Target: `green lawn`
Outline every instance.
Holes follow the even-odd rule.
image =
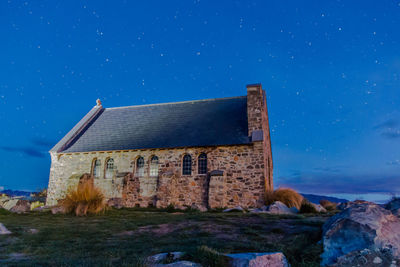
[[[0,237],[0,265],[12,266],[16,265],[57,266],[144,266],[143,261],[147,256],[162,252],[175,251],[183,251],[195,257],[199,247],[206,246],[223,253],[256,252],[266,252],[283,251],[292,266],[319,266],[319,258],[322,248],[318,242],[321,237],[321,226],[328,217],[296,216],[274,216],[262,214],[224,213],[200,213],[196,212],[172,213],[149,210],[121,209],[123,210],[109,210],[103,215],[83,217],[75,217],[71,215],[51,215],[50,213],[8,214],[0,211],[0,220],[13,234]]]

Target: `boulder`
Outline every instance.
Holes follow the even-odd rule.
[[[268,206],[264,206],[266,205],[263,206],[259,208],[250,209],[250,212],[253,213],[268,213]]]
[[[161,264],[155,265],[158,267],[203,267],[200,264],[188,261],[178,261],[168,264]]]
[[[55,206],[51,207],[51,213],[54,214],[65,214],[66,212],[65,208],[63,206],[59,205],[60,206]]]
[[[345,255],[338,258],[336,263],[330,266],[333,267],[344,267],[363,266],[367,267],[369,266],[374,267],[383,266],[394,267],[398,266],[397,261],[393,259],[393,257],[389,251],[381,250],[376,251],[372,251],[368,249],[364,249],[362,250],[355,251]]]
[[[223,210],[223,212],[245,212],[245,210],[240,206],[236,206],[238,207],[230,208]]]
[[[155,267],[201,267],[201,265],[200,264],[188,261],[177,261],[184,256],[184,252],[169,252],[167,253],[162,253],[158,254],[148,257],[146,262],[146,266]],[[164,263],[166,262],[171,262],[169,263]]]
[[[11,234],[11,233],[1,222],[0,224],[0,235],[2,235]]]
[[[147,258],[147,262],[150,264],[160,263],[160,262],[168,260],[171,261],[176,260],[182,257],[185,254],[182,252],[169,252],[165,253],[162,253],[151,256]]]
[[[268,213],[273,214],[294,214],[296,213],[289,208],[283,203],[279,201],[277,201],[275,202],[269,206],[268,207]]]
[[[284,267],[288,267],[289,265],[284,254],[280,252],[274,253],[248,253],[230,254],[226,254],[227,259],[229,263],[229,266],[236,267],[255,267],[259,266]]]
[[[370,202],[358,202],[350,205],[343,211],[330,218],[323,226],[323,240],[324,251],[322,255],[322,265],[330,265],[336,262],[339,257],[354,251],[366,249],[374,250],[387,250],[392,254],[394,258],[400,258],[400,219],[395,216],[389,211],[377,205]]]
[[[323,207],[321,206],[323,205],[311,203],[317,211],[317,212],[321,213],[325,213],[328,211]]]
[[[16,213],[22,213],[29,212],[31,210],[31,206],[29,201],[27,200],[23,200],[21,199],[17,201],[16,205],[11,208],[10,211]]]
[[[2,203],[1,207],[7,210],[10,210],[17,204],[20,199],[21,198],[9,198],[7,199],[3,202]]]
[[[399,217],[400,217],[400,198],[393,198],[390,202],[385,205],[385,208],[389,210],[395,215]]]
[[[107,202],[107,206],[117,208],[115,209],[119,209],[123,208],[124,205],[123,200],[122,198],[110,198]]]

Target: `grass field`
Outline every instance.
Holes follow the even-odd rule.
[[[0,220],[13,234],[0,236],[0,265],[9,266],[144,266],[144,260],[147,256],[162,252],[181,251],[187,252],[189,258],[196,259],[199,247],[206,246],[222,253],[257,252],[269,252],[280,251],[284,253],[292,266],[319,266],[319,256],[322,251],[322,247],[318,242],[321,238],[321,226],[328,217],[298,216],[275,216],[263,214],[179,212],[171,213],[152,210],[122,209],[108,211],[102,215],[83,217],[77,217],[70,215],[53,215],[49,213],[9,214],[4,211],[0,213]],[[216,263],[202,259],[202,264],[212,266]]]

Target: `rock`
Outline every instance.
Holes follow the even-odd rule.
[[[325,213],[328,211],[323,207],[321,206],[323,205],[311,203],[314,207],[319,213]]]
[[[279,201],[277,201],[272,204],[273,205],[268,206],[268,213],[273,214],[295,214],[292,210],[288,208],[285,204]]]
[[[223,210],[223,212],[236,212],[234,211],[238,212],[237,211],[241,212],[245,212],[245,210],[240,206],[238,206],[236,207]]]
[[[185,254],[182,252],[169,252],[167,253],[162,253],[151,256],[147,258],[147,262],[150,264],[160,263],[161,262],[167,260],[176,260],[182,257]]]
[[[2,235],[11,234],[11,233],[1,222],[0,224],[0,235]]]
[[[399,217],[400,217],[400,198],[393,198],[390,202],[385,205],[385,208],[389,210],[395,215]]]
[[[387,250],[392,254],[394,258],[400,258],[400,219],[395,216],[389,211],[377,205],[370,202],[358,202],[350,205],[343,211],[330,218],[323,226],[323,241],[324,251],[322,255],[322,265],[326,265],[333,264],[338,258],[351,252],[361,250],[366,248],[372,250]]]
[[[201,267],[201,265],[200,264],[188,261],[177,261],[185,254],[182,252],[170,252],[166,253],[162,253],[158,254],[148,257],[146,262],[146,266],[155,267]],[[172,262],[167,264],[163,264],[163,262]],[[174,262],[171,261],[176,261]]]
[[[292,213],[296,213],[296,215],[299,211],[296,207],[292,207],[290,208],[289,208]]]
[[[254,267],[260,266],[283,267],[288,267],[289,265],[284,254],[280,252],[274,253],[250,253],[228,254],[225,255],[229,262],[229,266],[236,267],[247,267],[249,266]]]
[[[337,204],[337,209],[340,210],[344,210],[348,208],[353,205],[358,204],[368,203],[371,204],[375,204],[375,203],[362,200],[354,200],[356,201],[352,201],[341,203],[338,205]]]
[[[15,206],[10,209],[11,212],[18,213],[23,213],[28,212],[32,209],[29,208],[31,207],[29,201],[20,199],[21,200],[18,200]]]
[[[258,208],[250,209],[251,214],[252,213],[268,213],[268,206],[264,206],[266,205],[262,206],[261,208]]]
[[[54,214],[65,214],[66,212],[65,208],[62,206],[55,206],[51,207],[51,213]]]
[[[155,266],[159,267],[203,267],[200,264],[188,261],[177,261],[179,262],[175,262],[168,264],[159,264]]]
[[[30,209],[33,210],[40,207],[45,206],[45,203],[44,202],[36,201],[35,202],[31,202],[30,205]]]
[[[374,264],[381,264],[382,263],[382,259],[379,257],[375,257],[373,261]]]
[[[52,207],[46,206],[40,206],[35,208],[34,207],[33,211],[43,212],[50,211]]]
[[[107,206],[117,208],[115,209],[119,209],[123,208],[124,204],[123,206],[123,199],[121,198],[110,198],[107,202]]]
[[[9,198],[2,203],[2,207],[7,210],[11,210],[18,202],[21,199],[17,198]]]
[[[390,266],[394,263],[395,265],[397,261],[393,261],[393,257],[389,251],[385,250],[372,251],[368,249],[366,249],[359,251],[354,251],[338,258],[336,263],[330,266],[333,267],[346,267],[363,266],[367,267],[380,266]]]
[[[191,209],[200,211],[201,212],[205,212],[209,210],[207,208],[203,206],[199,206],[195,204],[192,204],[191,207]]]
[[[29,233],[34,234],[38,233],[40,231],[38,229],[32,228],[30,230],[29,228]]]

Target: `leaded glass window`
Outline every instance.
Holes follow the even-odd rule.
[[[106,165],[106,169],[105,178],[109,179],[112,178],[113,178],[114,172],[114,160],[111,158],[107,160]]]
[[[191,156],[187,154],[183,157],[182,170],[182,174],[185,175],[191,175],[192,162],[191,157]]]
[[[98,159],[95,159],[93,163],[93,168],[92,172],[94,177],[96,178],[100,177],[101,163],[102,162]]]
[[[143,177],[144,175],[144,159],[143,157],[139,157],[137,160],[137,165],[136,163],[137,169],[136,169],[137,174],[139,177]]]
[[[202,153],[198,158],[198,174],[206,174],[207,172],[207,155],[204,153]]]
[[[153,156],[151,159],[150,166],[150,176],[158,176],[158,167],[159,161],[157,156]]]

